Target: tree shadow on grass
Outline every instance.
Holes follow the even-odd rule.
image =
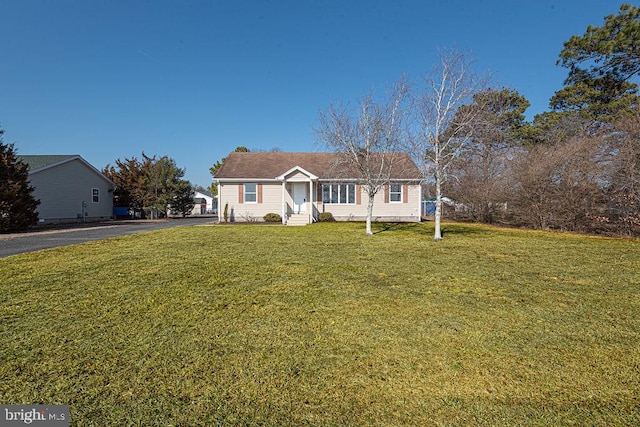
[[[433,236],[434,232],[434,223],[426,220],[421,223],[374,223],[374,235],[389,232],[399,232],[410,233],[425,236]],[[480,235],[487,234],[488,230],[472,225],[474,224],[454,223],[446,223],[441,225],[441,233],[443,238],[448,235],[463,235],[467,236],[472,235]]]
[[[417,234],[427,234],[432,231],[425,227],[420,223],[374,223],[372,225],[374,229],[373,235],[388,232],[409,232]]]

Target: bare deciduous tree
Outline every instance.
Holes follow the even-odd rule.
[[[508,190],[510,186],[510,165],[515,154],[520,148],[521,131],[525,125],[524,111],[528,108],[529,102],[515,91],[505,88],[501,90],[489,89],[473,96],[474,104],[462,106],[457,113],[470,115],[467,109],[477,109],[477,116],[472,124],[474,132],[468,151],[455,162],[452,169],[456,179],[451,182],[448,188],[449,196],[454,198],[462,208],[456,211],[456,216],[462,219],[491,223],[498,221],[506,211],[506,202]]]
[[[486,86],[486,80],[473,72],[471,61],[465,53],[454,50],[444,50],[440,53],[439,62],[431,74],[424,78],[425,89],[415,103],[415,110],[419,127],[418,135],[411,139],[411,149],[416,159],[422,164],[425,177],[432,176],[435,182],[435,227],[434,240],[442,239],[441,222],[443,186],[449,177],[450,168],[454,161],[467,147],[474,130],[473,123],[481,108],[461,110],[461,106],[471,103],[473,95],[481,91]]]
[[[603,205],[603,186],[606,182],[607,153],[603,151],[599,138],[581,137],[565,141],[529,147],[514,164],[516,182],[510,207],[516,225],[522,225],[534,228],[584,232],[593,230],[594,223],[592,215]]]
[[[340,154],[340,161],[334,170],[355,173],[368,197],[366,221],[366,235],[373,235],[371,224],[375,195],[390,181],[391,173],[406,160],[406,156],[399,152],[402,141],[404,110],[403,105],[407,95],[407,83],[402,80],[393,86],[386,102],[380,103],[371,96],[364,97],[358,103],[358,110],[354,112],[342,106],[331,105],[326,111],[320,112],[318,124],[315,129],[317,140],[325,147]]]
[[[610,199],[608,222],[615,224],[617,232],[628,235],[640,235],[640,108],[636,107],[633,111],[616,123],[616,131],[610,136],[613,158],[611,162],[611,177],[608,188],[607,194]]]

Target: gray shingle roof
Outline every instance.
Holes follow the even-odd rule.
[[[340,155],[336,153],[267,153],[231,152],[226,158],[215,177],[219,179],[274,179],[293,168],[298,166],[322,179],[333,179],[344,178],[359,179],[359,174],[354,170],[340,165]],[[397,158],[394,162],[394,170],[391,179],[401,179],[420,180],[420,173],[417,167],[407,154],[398,153]]]
[[[200,189],[202,190],[197,190],[197,193],[199,193],[209,197],[214,197],[212,193],[210,191],[204,190]]]

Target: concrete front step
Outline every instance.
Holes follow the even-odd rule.
[[[309,218],[307,214],[292,214],[288,219],[286,225],[291,226],[303,226],[308,224]]]

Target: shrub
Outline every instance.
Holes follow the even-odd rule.
[[[267,222],[274,223],[282,222],[282,216],[276,213],[268,213],[264,216],[264,220]]]
[[[258,221],[259,219],[250,212],[246,212],[245,214],[240,214],[240,216],[243,220],[244,222],[253,223],[259,222]]]
[[[332,213],[328,212],[323,212],[319,214],[319,221],[322,222],[331,222],[335,221],[334,217],[333,217]]]
[[[228,222],[228,203],[226,203],[224,209],[223,213],[224,221],[224,222]]]

